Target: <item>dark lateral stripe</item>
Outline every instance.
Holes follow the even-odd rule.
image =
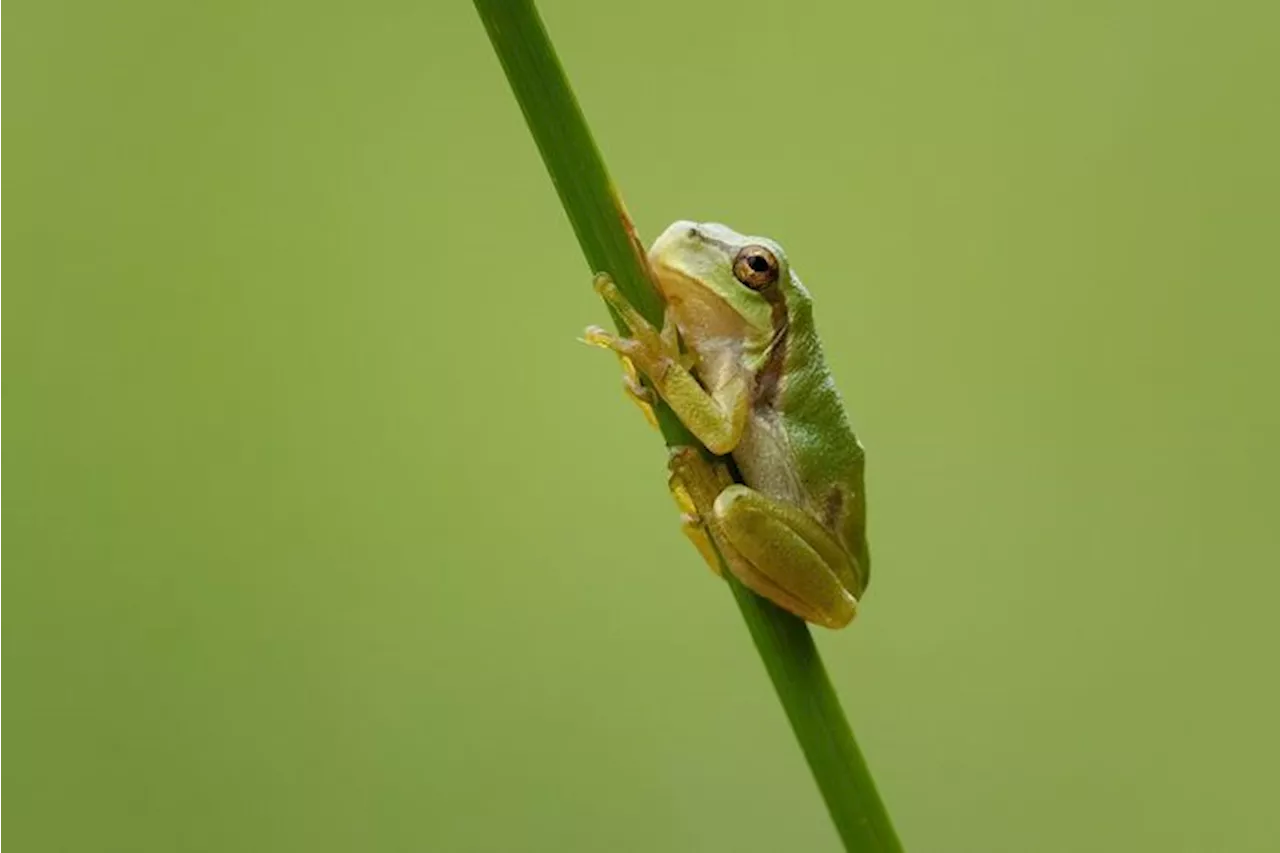
[[[789,338],[789,314],[782,286],[774,286],[761,293],[770,304],[773,335],[765,362],[756,373],[753,404],[757,408],[770,408],[775,404],[780,390],[780,383],[785,365]]]

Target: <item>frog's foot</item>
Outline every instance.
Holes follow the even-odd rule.
[[[625,356],[619,356],[623,369],[623,388],[626,395],[641,411],[649,425],[657,429],[658,422],[653,408],[656,402],[656,395],[647,387],[642,382],[633,362]]]
[[[681,530],[691,542],[712,571],[718,576],[722,576],[722,566],[708,530],[693,500],[688,488],[675,472],[669,475],[668,485],[671,493],[681,512]]]
[[[671,365],[684,366],[679,349],[678,334],[674,323],[664,316],[663,330],[658,330],[643,317],[625,297],[607,274],[601,273],[596,276],[593,282],[594,289],[614,310],[630,331],[631,337],[615,336],[598,327],[589,327],[583,340],[590,344],[611,349],[630,360],[635,368],[657,382],[671,369]]]
[[[652,427],[657,428],[658,424],[654,408],[658,398],[651,389],[645,386],[633,361],[620,350],[627,348],[624,340],[597,326],[590,326],[585,330],[581,341],[586,344],[613,350],[618,356],[623,372],[622,383],[624,394],[640,409],[646,420]]]
[[[682,512],[681,521],[682,530],[715,574],[722,575],[722,562],[714,542],[714,534],[708,524],[716,496],[734,481],[723,463],[709,461],[698,448],[687,446],[677,446],[670,449],[668,465],[669,471],[668,485],[672,495]]]

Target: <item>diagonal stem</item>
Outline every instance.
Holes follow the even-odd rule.
[[[643,250],[611,180],[540,19],[531,0],[473,0],[592,271],[608,271],[628,299],[655,325],[661,324],[662,304],[649,278]],[[743,587],[728,571],[724,574],[847,851],[901,851],[898,839],[805,623]],[[668,446],[699,446],[666,405],[656,406],[660,429]]]

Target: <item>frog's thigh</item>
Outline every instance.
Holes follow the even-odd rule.
[[[742,485],[731,485],[720,493],[714,504],[717,527],[744,560],[730,562],[730,568],[752,589],[809,621],[833,628],[842,627],[853,619],[858,603],[842,579],[851,584],[854,576],[850,558],[818,523],[793,506],[773,499]]]

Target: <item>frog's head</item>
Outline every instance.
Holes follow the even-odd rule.
[[[762,349],[772,337],[779,307],[785,317],[785,299],[783,288],[791,282],[791,274],[784,252],[778,244],[765,238],[744,236],[721,224],[676,221],[657,238],[649,252],[649,260],[661,292],[674,311],[682,332],[701,338],[734,339]]]

